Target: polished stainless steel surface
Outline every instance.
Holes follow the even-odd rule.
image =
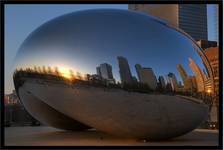
[[[115,135],[131,137],[147,137],[150,139],[162,139],[169,138],[181,135],[194,129],[203,121],[207,118],[208,110],[209,97],[214,90],[212,70],[207,59],[200,48],[196,44],[191,37],[179,29],[172,27],[165,22],[144,14],[132,11],[111,9],[100,9],[94,10],[79,11],[58,17],[44,24],[31,33],[23,43],[20,48],[16,58],[15,65],[14,81],[17,93],[22,101],[27,104],[29,100],[25,93],[29,91],[31,100],[33,96],[60,113],[75,120],[78,125],[83,123],[83,128],[87,128],[92,127]],[[37,114],[42,108],[37,104],[37,109],[29,109],[29,104],[25,106],[31,114]],[[40,115],[39,118],[50,117],[50,115]],[[48,119],[39,119],[46,123]],[[33,116],[38,119],[38,115]]]

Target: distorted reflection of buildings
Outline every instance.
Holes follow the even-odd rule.
[[[210,91],[210,93],[209,93],[212,97],[212,107],[210,113],[210,122],[220,122],[218,121],[219,115],[218,111],[219,107],[219,57],[218,55],[219,47],[212,47],[208,48],[203,51],[205,55],[206,56],[211,68],[212,74],[213,72],[213,77],[214,81],[208,80],[209,84],[210,85],[214,84],[214,91]]]
[[[132,76],[132,78],[133,84],[137,84],[138,82],[137,78],[134,76]]]
[[[104,63],[102,64],[99,65],[101,66],[96,67],[97,75],[101,77],[103,79],[104,79],[109,83],[115,84],[115,79],[113,77],[112,70],[112,66],[110,64]]]
[[[168,76],[170,83],[171,86],[173,91],[179,92],[177,91],[179,91],[179,87],[175,74],[170,72],[168,75]]]
[[[153,68],[145,68],[141,67],[141,65],[140,64],[136,64],[135,66],[136,70],[139,80],[139,82],[146,84],[153,90],[155,90],[157,86],[157,80],[155,75],[152,69]]]
[[[158,81],[154,72],[152,68],[144,67],[143,68],[140,64],[136,64],[135,67],[138,79],[131,74],[130,67],[126,58],[122,56],[118,56],[117,59],[118,59],[120,78],[121,84],[115,81],[112,71],[112,66],[107,63],[103,63],[96,67],[96,74],[86,74],[83,76],[77,71],[75,76],[73,72],[74,71],[70,70],[69,71],[70,74],[63,74],[57,66],[53,71],[49,66],[46,70],[46,66],[40,67],[34,67],[34,69],[28,68],[18,71],[18,77],[20,73],[21,73],[27,76],[38,77],[48,79],[54,79],[63,82],[72,82],[71,84],[76,82],[85,81],[85,83],[91,83],[95,85],[102,86],[108,86],[118,88],[122,88],[126,90],[145,92],[149,92],[154,91],[168,93],[179,93],[194,96],[200,96],[195,93],[205,93],[210,95],[213,91],[212,81],[209,74],[209,70],[201,69],[195,62],[192,58],[189,58],[189,66],[194,74],[189,76],[181,64],[177,64],[176,67],[178,71],[183,82],[183,85],[179,84],[176,75],[172,72],[170,72],[164,77],[160,74]],[[215,81],[216,81],[215,85],[216,89],[219,84],[218,69],[218,57],[213,57],[216,56],[212,54],[213,48],[205,51],[206,52],[212,67],[214,71]],[[208,65],[204,61],[204,56],[202,56],[203,64]],[[217,53],[219,51],[213,50]]]
[[[209,48],[208,48],[203,51],[205,54],[209,62],[213,72],[215,92],[218,96],[219,92],[219,55],[218,57],[219,48],[217,47],[211,47]]]
[[[189,77],[181,64],[177,64],[176,66],[178,71],[179,72],[181,77],[183,81],[185,91],[186,90],[190,90],[191,86],[191,81],[190,83]]]
[[[163,76],[159,76],[158,80],[161,88],[164,89],[166,87],[165,80]]]
[[[191,69],[193,73],[193,76],[189,76],[186,72],[181,64],[177,64],[176,66],[178,71],[179,72],[184,84],[184,91],[190,92],[191,91],[200,93],[204,93],[210,94],[214,92],[215,91],[213,91],[216,86],[213,86],[213,82],[208,72],[205,71],[205,69],[203,70],[198,66],[192,58],[189,58],[189,66]],[[205,64],[204,60],[204,56],[202,56],[203,62]]]
[[[179,72],[181,77],[183,81],[184,87],[183,86],[183,91],[188,92],[196,91],[195,90],[196,88],[197,90],[195,78],[194,76],[189,76],[186,72],[182,65],[181,64],[177,64],[176,66],[178,71]]]
[[[121,56],[118,56],[117,59],[118,59],[119,69],[120,77],[122,84],[132,84],[133,82],[132,76],[128,62],[126,58]]]
[[[202,92],[205,91],[205,87],[204,80],[205,82],[204,75],[204,74],[199,67],[194,61],[192,58],[189,58],[189,65],[192,71],[195,76],[196,81],[197,85],[197,90],[198,92]]]

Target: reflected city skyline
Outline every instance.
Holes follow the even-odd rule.
[[[37,64],[43,65],[48,64],[51,66],[65,66],[70,69],[77,70],[85,74],[88,73],[94,74],[95,72],[94,66],[102,62],[106,62],[114,66],[113,69],[114,77],[117,81],[121,81],[119,77],[119,72],[117,62],[114,58],[118,55],[127,57],[133,76],[138,76],[134,66],[139,63],[143,66],[154,68],[154,75],[159,76],[171,72],[175,73],[177,79],[182,81],[175,66],[180,63],[184,66],[188,73],[192,75],[192,73],[185,58],[192,57],[202,70],[205,69],[200,58],[197,54],[194,54],[193,47],[189,44],[191,41],[174,29],[170,27],[165,32],[167,35],[159,37],[160,39],[156,38],[148,39],[147,36],[156,37],[156,35],[162,31],[158,31],[153,24],[150,30],[148,27],[145,32],[136,30],[134,26],[123,21],[115,23],[118,26],[127,26],[128,31],[123,31],[127,34],[120,35],[118,34],[124,32],[118,28],[116,32],[109,31],[106,34],[102,32],[98,38],[94,38],[94,35],[98,35],[98,33],[93,33],[100,28],[104,29],[101,25],[92,27],[91,32],[86,26],[83,34],[78,32],[73,35],[67,29],[63,29],[63,33],[60,33],[60,39],[53,35],[61,31],[54,31],[53,28],[46,32],[52,33],[52,36],[47,37],[47,39],[43,38],[40,39],[42,32],[37,32],[37,36],[32,41],[32,50],[27,51],[30,43],[26,45],[25,43],[29,41],[29,37],[21,47],[21,49],[17,56],[16,64],[18,68],[23,66],[32,67]],[[167,37],[174,35],[177,41],[170,40],[172,39]],[[146,28],[138,21],[137,21],[140,28]],[[87,24],[89,19],[87,17],[85,20],[80,20]],[[136,46],[134,41],[139,41],[139,45]],[[68,24],[66,28],[71,28],[72,24]],[[52,45],[50,41],[55,39],[56,41]],[[180,44],[185,42],[184,47]],[[109,22],[113,22],[110,20],[105,18]],[[164,25],[160,23],[162,29]],[[159,44],[161,40],[164,44]],[[159,53],[162,51],[167,51],[164,53]],[[87,62],[91,60],[91,64]],[[66,37],[73,37],[70,39]],[[168,65],[168,67],[161,67]],[[111,27],[110,25],[105,28]],[[127,32],[130,30],[131,28],[131,32]],[[39,60],[41,57],[41,63]],[[83,35],[90,34],[87,36]],[[152,57],[148,57],[152,55]]]
[[[192,58],[188,58],[188,65],[193,73],[194,74],[190,75],[188,73],[181,64],[177,64],[176,67],[180,76],[180,80],[177,79],[174,73],[168,71],[166,74],[160,75],[157,77],[154,73],[153,68],[146,67],[142,67],[141,64],[135,64],[135,71],[137,72],[137,76],[132,75],[128,61],[128,59],[122,56],[116,56],[119,67],[119,78],[122,80],[116,80],[113,77],[112,65],[111,65],[106,62],[102,63],[95,67],[96,73],[92,74],[84,74],[80,72],[75,72],[71,69],[63,67],[54,66],[53,69],[49,66],[34,66],[33,68],[27,67],[29,68],[17,68],[16,72],[23,71],[50,75],[54,75],[73,81],[77,79],[80,80],[89,80],[89,76],[100,81],[105,81],[106,85],[111,84],[121,84],[122,86],[125,84],[132,85],[140,83],[145,84],[151,90],[157,90],[158,88],[169,89],[174,92],[195,92],[199,93],[200,92],[204,92],[209,94],[213,92],[213,86],[207,83],[211,79],[206,73],[204,69],[202,71]]]
[[[212,95],[208,91],[213,82],[212,70],[208,69],[210,65],[200,48],[190,36],[181,30],[172,26],[165,22],[145,14],[127,10],[105,9],[92,10],[80,11],[64,15],[54,19],[44,24],[30,34],[21,46],[17,55],[15,63],[15,70],[13,78],[16,92],[26,108],[31,114],[39,120],[57,128],[77,130],[80,128],[91,127],[112,134],[128,137],[158,139],[165,139],[182,135],[194,129],[203,121],[207,119],[209,109],[211,106]],[[73,124],[67,124],[63,121],[73,121]],[[167,128],[173,129],[177,128],[178,130],[170,130],[166,133]],[[41,112],[42,107],[47,108]],[[51,115],[55,112],[57,116]],[[60,119],[61,115],[65,119]]]

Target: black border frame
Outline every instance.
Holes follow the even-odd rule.
[[[138,148],[147,149],[200,149],[223,149],[222,144],[222,98],[223,94],[222,89],[223,84],[222,79],[223,75],[222,74],[222,43],[223,45],[222,36],[222,6],[223,2],[220,0],[209,0],[205,1],[199,0],[185,0],[180,1],[176,0],[169,1],[163,0],[158,1],[152,0],[140,0],[136,1],[130,0],[131,1],[125,0],[120,0],[122,1],[114,0],[115,1],[107,0],[96,1],[92,0],[63,0],[38,0],[40,1],[35,0],[31,1],[27,0],[0,0],[1,8],[1,43],[0,63],[1,67],[1,86],[0,90],[1,96],[1,103],[0,107],[1,111],[1,129],[0,131],[1,135],[1,139],[0,144],[2,149],[59,149],[83,149],[81,148],[87,149],[91,148],[96,149],[102,149],[106,148],[111,149],[117,148],[122,149],[134,149]],[[73,4],[159,4],[157,3],[168,4],[218,4],[219,6],[219,63],[219,83],[220,81],[219,88],[219,107],[218,111],[219,115],[219,123],[218,146],[92,146],[36,146],[5,146],[5,136],[3,121],[4,123],[4,111],[5,113],[4,106],[4,67],[5,60],[4,56],[5,47],[4,43],[5,31],[5,26],[4,22],[5,18],[5,5],[16,4]]]

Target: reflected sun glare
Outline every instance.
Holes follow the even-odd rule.
[[[65,67],[59,67],[59,71],[62,76],[68,79],[71,79],[71,75],[69,70],[71,70]]]

